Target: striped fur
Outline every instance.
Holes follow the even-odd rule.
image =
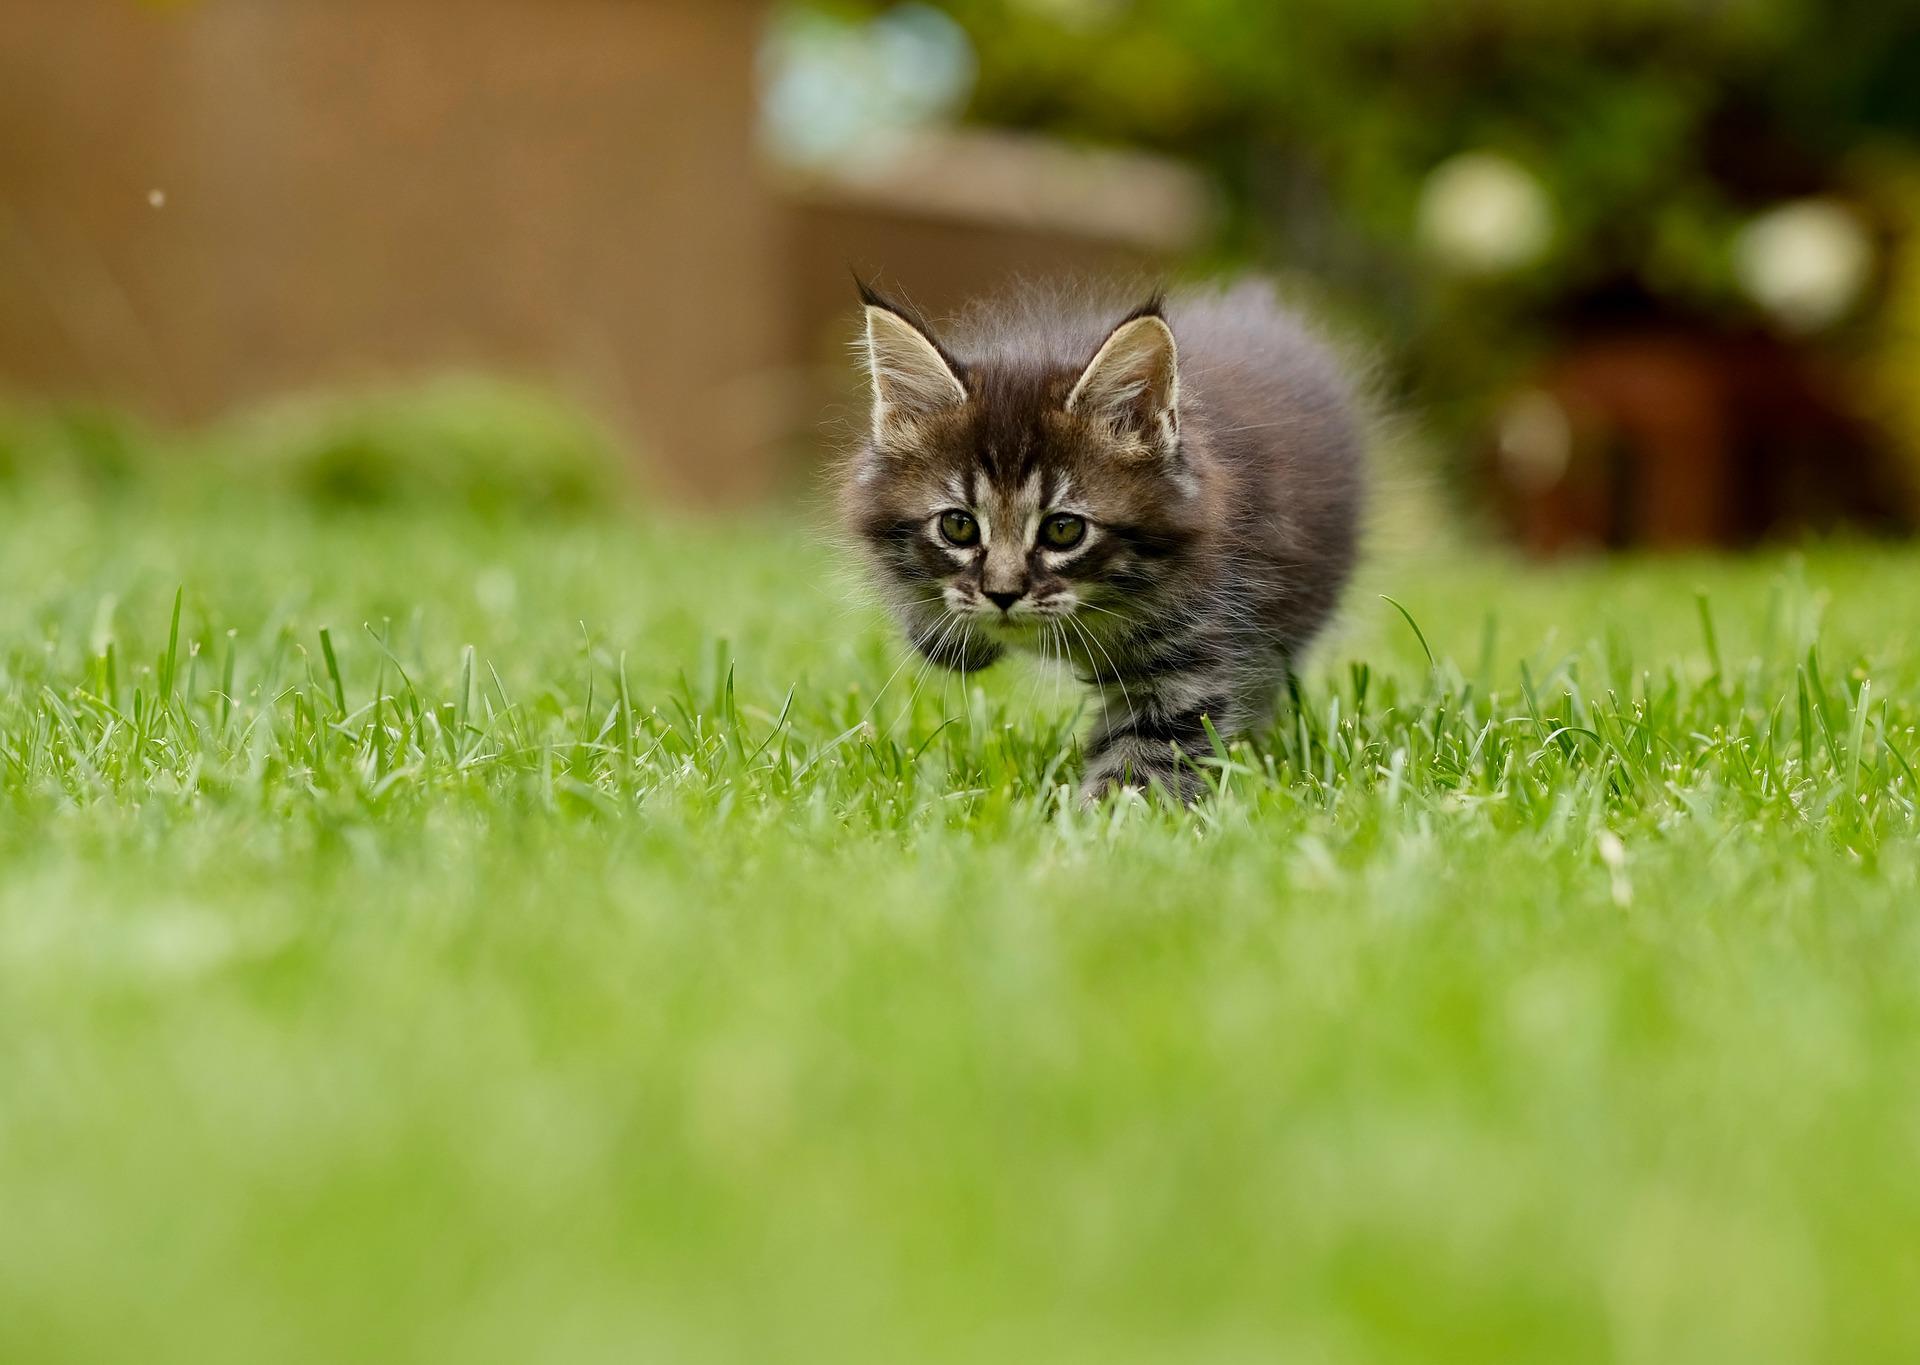
[[[1362,484],[1362,431],[1351,386],[1329,351],[1262,286],[1244,285],[1229,291],[1186,294],[1123,311],[1062,289],[1033,289],[973,309],[937,334],[915,315],[862,286],[867,320],[862,352],[875,393],[870,435],[850,457],[842,484],[842,509],[915,648],[938,665],[965,672],[989,666],[1012,647],[1065,657],[1098,698],[1099,717],[1088,739],[1084,792],[1092,799],[1115,785],[1158,788],[1190,800],[1202,789],[1196,762],[1211,751],[1208,727],[1226,740],[1268,720],[1288,671],[1334,609],[1355,557]]]

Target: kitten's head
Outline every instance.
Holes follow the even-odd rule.
[[[1175,576],[1206,524],[1202,482],[1182,441],[1177,344],[1156,299],[1126,315],[1074,357],[1026,353],[1016,337],[999,338],[988,355],[953,354],[915,316],[864,287],[864,350],[873,396],[870,437],[854,460],[846,487],[849,518],[866,542],[912,628],[929,628],[956,617],[990,640],[1008,640],[1085,611],[1084,625],[1097,629],[1148,605]]]

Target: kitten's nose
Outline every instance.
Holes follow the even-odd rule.
[[[1013,605],[1025,595],[1024,589],[1011,591],[1002,591],[984,590],[983,595],[998,607],[1003,613],[1009,611]]]

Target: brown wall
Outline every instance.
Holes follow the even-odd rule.
[[[94,397],[176,421],[196,421],[281,390],[403,379],[453,367],[513,372],[555,384],[619,423],[671,488],[706,497],[740,497],[767,490],[813,459],[863,401],[842,344],[857,320],[847,266],[878,273],[937,315],[1018,275],[1150,270],[1202,232],[1202,194],[1190,174],[1142,156],[1092,152],[982,130],[930,132],[881,159],[849,154],[828,171],[772,184],[756,158],[753,70],[764,9],[751,0],[0,0],[0,390]]]
[[[222,0],[142,6],[127,0],[0,0],[0,387],[124,401],[160,417],[193,420],[274,390],[476,365],[554,379],[622,422],[676,486],[713,495],[748,493],[770,477],[769,444],[783,428],[780,352],[782,218],[753,165],[752,70],[760,8],[747,0]]]

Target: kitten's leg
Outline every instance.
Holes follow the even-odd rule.
[[[1266,659],[1263,668],[1249,670],[1236,694],[1244,732],[1266,732],[1278,723],[1283,714],[1289,714],[1301,704],[1300,680],[1291,663],[1292,655],[1279,649]]]
[[[1191,803],[1205,787],[1195,762],[1213,753],[1207,723],[1224,739],[1238,732],[1239,720],[1232,698],[1231,678],[1224,669],[1209,669],[1152,678],[1128,679],[1124,688],[1117,682],[1101,686],[1107,716],[1090,737],[1081,799],[1095,803],[1116,785],[1145,789],[1158,786],[1181,801]]]

